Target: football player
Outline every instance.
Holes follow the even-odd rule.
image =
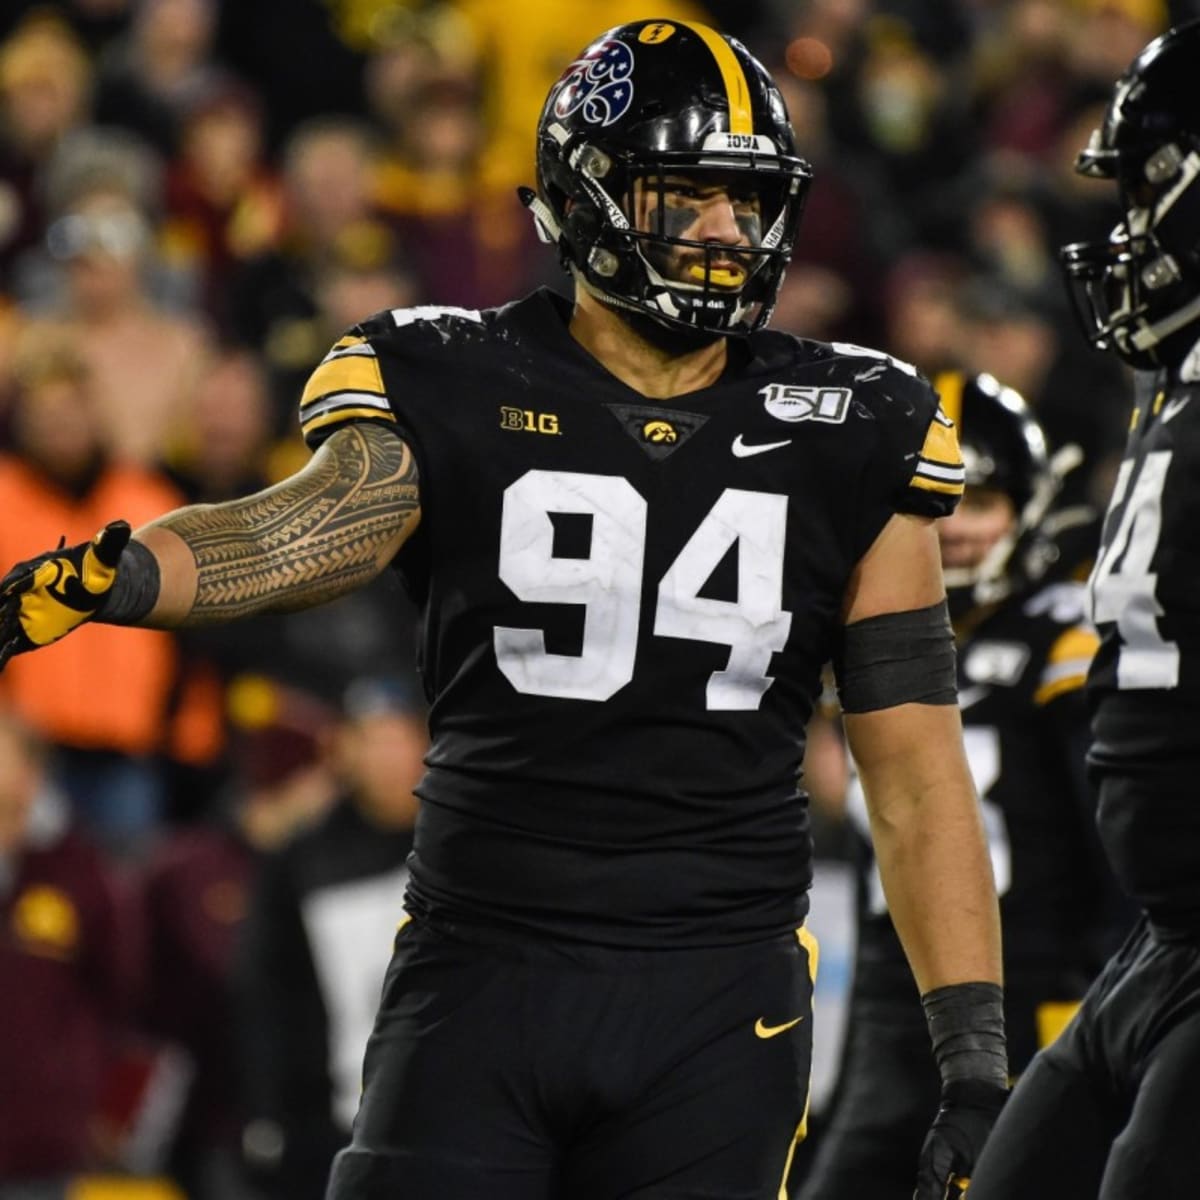
[[[1123,216],[1105,243],[1067,245],[1061,255],[1090,340],[1135,368],[1135,400],[1126,452],[1116,481],[1089,587],[1091,611],[1102,640],[1087,681],[1093,715],[1088,764],[1098,788],[1098,829],[1118,881],[1145,914],[1089,990],[1073,1023],[1026,1071],[978,1168],[971,1200],[1185,1196],[1197,1195],[1200,1156],[1200,766],[1200,347],[1200,22],[1175,27],[1146,47],[1116,84],[1101,126],[1077,160],[1081,174],[1115,181]]]
[[[545,290],[497,311],[409,309],[378,313],[342,337],[311,376],[298,411],[314,459],[291,480],[240,501],[176,511],[137,533],[114,523],[91,544],[42,553],[10,574],[3,590],[3,654],[32,649],[87,619],[175,627],[321,603],[394,566],[421,605],[432,740],[405,908],[365,1065],[364,1091],[351,1146],[337,1159],[328,1194],[335,1200],[523,1200],[698,1196],[776,1200],[806,1118],[815,946],[804,927],[812,865],[806,807],[795,783],[823,662],[834,659],[893,915],[923,998],[943,1085],[938,1113],[914,1171],[928,1200],[966,1174],[1007,1092],[997,908],[984,836],[961,741],[949,624],[932,520],[952,510],[964,478],[952,423],[915,369],[860,346],[806,342],[765,330],[811,180],[768,72],[738,43],[696,23],[642,20],[607,31],[569,64],[549,96],[537,129],[538,188],[522,197],[574,280],[574,305]]]
[[[944,411],[956,421],[966,472],[966,491],[956,511],[937,524],[943,567],[958,644],[958,684],[966,750],[984,816],[1000,902],[1004,949],[1005,1007],[1010,1067],[1015,1075],[1063,1027],[1114,941],[1111,929],[1123,913],[1095,831],[1094,801],[1084,775],[1088,723],[1082,685],[1098,639],[1083,617],[1084,585],[1069,579],[1042,524],[1068,454],[1048,460],[1042,431],[1017,393],[988,377],[948,373],[934,380]],[[938,1099],[938,1077],[929,1058],[924,1021],[870,851],[869,813],[861,787],[852,775],[846,815],[861,834],[857,953],[840,1082],[828,1129],[801,1195],[810,1200],[912,1200],[910,1165]]]

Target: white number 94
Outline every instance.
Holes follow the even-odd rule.
[[[530,603],[583,606],[583,634],[579,654],[549,653],[541,628],[494,627],[494,647],[499,669],[520,693],[589,701],[605,701],[634,678],[642,599],[648,504],[628,480],[622,477],[561,471],[530,470],[504,491],[499,552],[499,577],[520,600]],[[772,655],[784,648],[793,616],[782,608],[787,496],[725,488],[657,585],[653,635],[728,645],[730,652],[726,667],[711,673],[705,688],[707,709],[756,710],[774,678],[766,673]],[[582,514],[591,518],[590,546],[586,557],[555,557],[552,514]],[[737,599],[717,600],[699,594],[719,563],[737,545]]]

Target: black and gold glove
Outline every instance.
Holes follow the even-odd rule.
[[[0,581],[0,670],[12,656],[53,643],[98,614],[117,578],[117,565],[132,533],[126,521],[114,521],[105,526],[90,542],[60,547],[15,565]]]
[[[918,1185],[914,1195],[917,1200],[960,1200],[968,1194],[971,1173],[991,1130],[1007,1098],[1007,1089],[984,1080],[960,1080],[944,1084],[939,1110],[923,1145],[918,1168]]]

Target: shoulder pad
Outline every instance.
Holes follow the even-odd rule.
[[[1062,625],[1071,625],[1084,622],[1087,615],[1087,588],[1084,582],[1067,580],[1051,583],[1037,590],[1023,602],[1022,611],[1028,617],[1046,616],[1055,623]]]
[[[869,382],[883,377],[890,369],[915,378],[923,378],[915,366],[882,351],[852,343],[834,341],[828,344],[831,350],[838,357],[867,360],[863,363],[863,370],[854,377],[859,382]]]
[[[393,309],[388,314],[394,327],[423,324],[450,326],[464,322],[479,324],[483,323],[483,314],[481,310],[469,309],[456,306],[438,306],[428,305]]]
[[[1066,693],[1079,690],[1084,686],[1090,664],[1100,644],[1098,635],[1087,619],[1087,589],[1084,583],[1073,581],[1058,581],[1038,589],[1020,605],[1023,619],[1042,622],[1037,640],[1046,649],[1033,695],[1033,704],[1041,706]]]
[[[363,335],[381,348],[386,344],[412,337],[419,339],[431,336],[440,343],[447,344],[458,335],[468,331],[477,332],[483,329],[487,312],[453,306],[424,305],[380,311],[358,325],[351,332]]]
[[[1082,689],[1086,682],[1088,671],[1100,644],[1098,636],[1090,626],[1077,625],[1061,633],[1050,647],[1033,698],[1034,705],[1044,706],[1062,694]]]
[[[303,435],[310,447],[315,447],[340,425],[366,419],[396,424],[396,416],[388,400],[378,357],[391,350],[403,356],[405,338],[421,339],[438,347],[452,346],[468,331],[484,331],[485,312],[450,306],[421,306],[381,311],[360,323],[339,340],[311,374],[301,399],[299,416]],[[408,346],[415,352],[418,343],[409,341]]]
[[[964,489],[965,472],[954,423],[943,411],[937,394],[927,379],[911,364],[880,351],[850,343],[831,342],[828,349],[839,361],[839,382],[850,388],[853,399],[852,409],[859,417],[879,422],[886,455],[899,459],[900,486],[895,494],[897,511],[938,518],[952,512]]]

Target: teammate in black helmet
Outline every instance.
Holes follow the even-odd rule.
[[[1079,1002],[1126,919],[1096,835],[1093,797],[1083,774],[1088,725],[1083,686],[1098,639],[1083,615],[1084,585],[1066,577],[1044,519],[1068,455],[1051,463],[1040,428],[1019,395],[990,377],[947,372],[934,380],[944,408],[957,422],[966,475],[965,495],[955,512],[937,525],[958,650],[958,685],[967,754],[982,805],[1000,902],[1004,949],[1005,1011],[1011,1072],[1019,1076],[1038,1049],[1056,1036]],[[859,782],[852,775],[845,810],[856,837],[858,875],[856,956],[845,1047],[833,1111],[801,1195],[804,1200],[911,1200],[910,1164],[924,1136],[928,1107],[937,1100],[938,1076],[927,1054],[925,1026],[871,851],[869,814]]]
[[[523,198],[575,277],[574,306],[545,290],[498,310],[408,309],[379,313],[347,332],[315,370],[299,404],[311,465],[273,490],[232,503],[173,512],[136,535],[114,524],[92,544],[43,553],[13,571],[0,590],[0,658],[54,640],[85,620],[179,626],[320,603],[394,568],[420,604],[431,738],[406,906],[367,1059],[353,1141],[334,1166],[330,1200],[602,1200],[699,1197],[776,1200],[806,1121],[816,947],[804,927],[812,863],[806,802],[796,783],[823,664],[835,659],[848,728],[877,823],[876,843],[895,918],[924,999],[944,1087],[915,1176],[924,1200],[958,1189],[1007,1091],[996,901],[955,707],[953,650],[932,520],[953,510],[964,478],[952,423],[914,368],[862,347],[802,341],[763,329],[788,259],[810,172],[797,156],[779,92],[743,46],[701,25],[644,20],[610,30],[582,52],[552,90],[539,129],[539,191]]]
[[[1088,681],[1092,720],[1089,768],[1099,794],[1099,833],[1121,887],[1143,912],[1142,919],[1087,994],[1080,1012],[1061,1038],[1037,1059],[1019,1085],[976,1174],[971,1200],[1192,1196],[1200,1178],[1200,801],[1200,538],[1200,87],[1200,22],[1175,27],[1145,48],[1116,85],[1102,125],[1078,159],[1080,172],[1115,181],[1124,215],[1106,243],[1065,246],[1062,258],[1090,339],[1137,369],[1131,428],[1089,585],[1091,614],[1102,639]]]

